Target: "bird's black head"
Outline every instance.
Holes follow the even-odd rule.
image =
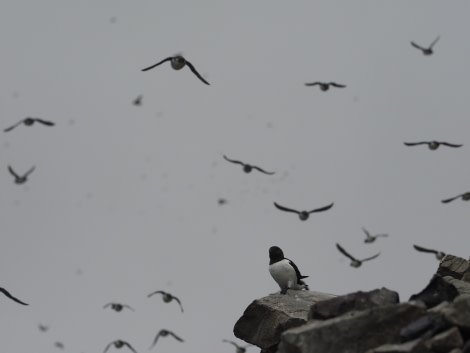
[[[284,259],[284,255],[282,250],[278,247],[276,246],[272,246],[269,250],[270,264],[280,261]]]

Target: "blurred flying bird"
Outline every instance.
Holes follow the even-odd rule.
[[[433,47],[437,42],[440,38],[440,36],[438,36],[430,45],[428,48],[425,48],[411,41],[411,45],[416,48],[422,51],[423,55],[429,56],[429,55],[433,54],[433,50],[432,49]]]
[[[229,159],[227,156],[223,155],[223,158],[229,162],[241,165],[243,166],[243,170],[245,173],[249,173],[253,170],[251,169],[255,169],[265,174],[272,175],[276,173],[274,172],[268,172],[264,170],[257,166],[252,165],[236,160]]]
[[[122,340],[115,340],[107,345],[105,348],[103,353],[106,353],[109,348],[110,348],[113,344],[115,348],[119,349],[123,347],[123,346],[127,346],[132,352],[137,353],[133,347],[127,342]]]
[[[29,175],[30,174],[35,170],[35,166],[34,166],[28,170],[25,174],[21,176],[16,173],[12,168],[11,166],[8,166],[8,169],[11,174],[15,177],[15,183],[18,184],[22,184],[26,182]]]
[[[184,313],[183,307],[180,300],[175,296],[170,293],[164,291],[158,290],[160,291],[156,291],[149,294],[148,297],[150,297],[153,295],[157,294],[161,294],[164,302],[167,303],[172,302],[170,301],[175,300],[179,305],[182,313],[183,311]]]
[[[7,132],[12,130],[16,127],[21,124],[23,124],[27,126],[31,126],[32,125],[36,122],[40,123],[47,126],[52,126],[56,125],[52,122],[37,118],[34,118],[28,117],[24,119],[23,119],[11,126],[5,129],[4,128],[4,132]]]
[[[143,97],[144,96],[140,95],[136,97],[133,101],[133,105],[138,106],[142,105],[142,101]]]
[[[461,144],[454,144],[446,142],[432,141],[424,141],[420,142],[405,142],[403,143],[407,146],[414,146],[418,145],[427,144],[429,149],[434,150],[439,149],[437,148],[441,145],[450,146],[448,147],[458,148],[464,146]]]
[[[305,83],[305,86],[313,86],[318,85],[322,91],[326,91],[329,90],[330,86],[336,87],[339,88],[345,88],[346,86],[347,85],[338,84],[334,82],[314,82],[310,83]]]
[[[365,233],[366,237],[364,240],[365,243],[372,243],[379,237],[386,237],[389,235],[387,234],[381,234],[371,235],[368,230],[366,230],[363,226],[362,228],[363,232]]]
[[[38,324],[38,329],[43,332],[47,332],[49,328],[50,327],[42,324]]]
[[[361,266],[363,262],[368,261],[374,259],[380,255],[380,252],[370,257],[360,260],[357,259],[351,255],[342,247],[337,243],[336,242],[336,246],[337,248],[340,252],[351,260],[350,266],[353,267],[357,268]]]
[[[236,353],[244,353],[246,352],[246,348],[252,346],[251,344],[246,345],[242,346],[239,345],[235,342],[230,340],[224,339],[221,341],[228,343],[229,343],[235,346],[236,348]]]
[[[111,309],[116,310],[114,311],[118,312],[122,311],[123,308],[127,308],[131,310],[132,311],[136,311],[133,308],[128,305],[126,305],[118,303],[109,303],[105,305],[104,306],[103,308],[111,307]]]
[[[193,65],[182,56],[181,55],[177,55],[172,57],[168,57],[157,63],[153,65],[143,69],[141,70],[144,71],[150,70],[165,62],[170,61],[171,65],[174,70],[179,70],[185,67],[186,66],[188,66],[193,73],[203,82],[208,85],[210,84],[198,73]]]
[[[445,199],[440,202],[444,203],[448,203],[456,199],[460,198],[464,201],[469,201],[470,199],[470,192],[467,192],[462,194],[446,199]]]
[[[434,253],[437,260],[441,260],[446,255],[444,252],[431,249],[424,248],[420,246],[416,245],[413,245],[413,246],[417,251],[429,253]]]
[[[325,211],[330,209],[334,204],[333,202],[329,205],[309,211],[300,211],[293,209],[288,208],[280,205],[275,202],[274,203],[275,207],[283,211],[297,213],[300,219],[300,220],[304,221],[308,219],[310,214],[312,213]]]
[[[157,342],[160,336],[165,337],[169,335],[173,336],[175,339],[181,342],[184,342],[184,340],[179,337],[172,332],[164,329],[161,329],[157,334],[152,344],[149,349],[153,348]]]

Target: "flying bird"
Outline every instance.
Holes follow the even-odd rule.
[[[127,346],[132,352],[137,353],[135,349],[127,342],[122,340],[115,340],[107,345],[105,348],[103,353],[106,353],[109,348],[110,348],[113,344],[115,348],[119,349],[123,347],[123,346]]]
[[[171,65],[174,70],[179,70],[185,67],[186,66],[188,66],[193,73],[203,82],[208,85],[210,85],[197,71],[193,65],[182,56],[180,55],[175,55],[177,56],[168,57],[157,63],[153,65],[143,69],[140,71],[147,71],[152,69],[165,62],[170,61]]]
[[[433,54],[433,47],[437,42],[440,38],[440,36],[438,36],[430,45],[428,48],[421,47],[421,46],[411,41],[411,45],[416,48],[422,51],[423,55],[429,56],[429,55]]]
[[[431,249],[424,248],[420,246],[416,245],[413,245],[414,249],[421,252],[432,253],[434,253],[437,260],[441,260],[446,255],[444,252]]]
[[[457,196],[442,200],[441,202],[444,203],[448,203],[456,199],[460,198],[464,201],[469,201],[470,199],[470,192],[468,192],[458,195]]]
[[[0,292],[1,292],[6,296],[16,302],[23,305],[30,305],[20,300],[12,295],[5,289],[1,287],[0,288]]]
[[[365,243],[372,243],[379,237],[386,237],[389,235],[387,234],[381,234],[371,235],[370,232],[363,227],[362,228],[363,232],[365,233],[366,237],[364,240]]]
[[[311,83],[305,83],[305,86],[313,86],[318,85],[322,91],[326,91],[329,90],[330,86],[336,87],[339,88],[345,88],[346,86],[347,85],[340,84],[334,83],[336,82],[313,82]]]
[[[21,124],[23,124],[27,126],[31,126],[32,125],[36,122],[40,123],[47,126],[53,126],[56,124],[55,123],[41,119],[37,118],[26,117],[28,118],[23,119],[11,126],[5,129],[4,128],[4,132],[7,132],[12,130],[16,127]]]
[[[143,97],[142,95],[138,95],[133,101],[133,105],[138,106],[142,105],[142,101]]]
[[[420,142],[405,142],[403,143],[407,146],[414,146],[418,145],[427,144],[429,149],[432,150],[437,150],[440,145],[444,145],[449,147],[458,148],[464,146],[461,144],[454,144],[446,142],[438,141],[422,141]]]
[[[126,305],[118,303],[109,303],[105,305],[104,306],[103,308],[111,307],[111,309],[116,310],[114,311],[119,312],[123,310],[123,308],[127,308],[131,310],[132,311],[136,311],[133,308],[128,305]]]
[[[367,258],[360,260],[357,259],[351,255],[342,247],[337,243],[336,242],[336,246],[337,248],[340,252],[351,260],[350,266],[353,267],[357,268],[361,266],[363,262],[368,261],[374,259],[380,255],[380,252],[368,258]]]
[[[156,291],[149,294],[148,297],[150,297],[153,295],[157,294],[161,294],[162,296],[163,301],[166,303],[168,303],[174,300],[179,304],[182,313],[183,311],[184,313],[183,307],[181,303],[180,299],[170,293],[164,291],[158,290],[160,291]]]
[[[245,353],[247,347],[252,346],[251,344],[246,345],[242,346],[239,345],[235,342],[230,340],[224,339],[221,341],[228,343],[229,343],[235,346],[236,348],[236,353]]]
[[[274,280],[277,282],[281,290],[281,294],[286,294],[288,289],[299,290],[304,289],[309,290],[308,286],[302,279],[309,277],[301,274],[298,268],[293,261],[289,259],[284,257],[283,251],[277,246],[272,246],[269,250],[269,256],[270,260],[269,265],[269,271]]]
[[[152,344],[149,349],[153,348],[157,342],[160,336],[165,337],[169,335],[173,336],[175,339],[181,342],[184,342],[184,340],[179,337],[172,332],[164,329],[161,329],[157,334]]]
[[[49,328],[49,326],[41,324],[38,324],[38,329],[43,332],[47,332]]]
[[[282,206],[274,202],[275,207],[283,211],[297,213],[300,219],[300,220],[304,221],[308,219],[310,214],[312,213],[325,211],[330,209],[334,204],[333,202],[329,205],[309,211],[299,211]]]
[[[29,175],[30,174],[35,170],[35,166],[34,166],[28,170],[25,174],[21,176],[16,173],[12,168],[11,166],[8,166],[8,169],[10,173],[14,176],[16,185],[17,184],[22,184],[26,182]]]
[[[66,348],[65,347],[63,343],[61,342],[55,342],[54,346],[57,348],[62,349]]]
[[[265,174],[272,175],[276,173],[274,172],[268,172],[257,166],[253,165],[247,164],[243,162],[236,160],[229,159],[227,156],[223,155],[223,158],[229,162],[241,165],[243,166],[243,170],[245,173],[249,173],[253,170],[251,169],[255,169]]]

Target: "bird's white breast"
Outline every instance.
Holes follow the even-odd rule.
[[[298,288],[297,281],[297,276],[294,268],[290,265],[289,261],[284,259],[269,266],[269,271],[274,280],[278,283],[282,290],[284,288],[289,288],[296,289]]]

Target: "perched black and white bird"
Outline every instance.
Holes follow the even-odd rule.
[[[180,55],[175,55],[177,56],[168,57],[157,63],[153,65],[143,69],[141,70],[144,71],[150,70],[165,62],[170,61],[171,65],[174,70],[179,70],[185,67],[186,66],[188,66],[193,73],[203,82],[208,85],[210,85],[196,70],[194,66],[182,56]]]
[[[35,166],[31,167],[25,174],[21,175],[21,176],[16,173],[11,166],[8,166],[8,169],[10,173],[14,176],[16,185],[17,184],[22,184],[26,182],[29,175],[35,170]]]
[[[444,145],[449,147],[458,148],[464,146],[461,144],[454,144],[446,142],[440,141],[422,141],[420,142],[405,142],[403,143],[407,146],[414,146],[418,145],[427,144],[429,149],[432,150],[437,150],[440,145]]]
[[[309,276],[303,276],[294,262],[289,259],[284,257],[283,251],[277,246],[272,246],[269,250],[269,256],[270,260],[269,265],[269,271],[274,280],[277,282],[281,290],[281,294],[286,294],[288,289],[299,290],[304,289],[309,290],[308,285],[302,280]]]
[[[110,348],[113,344],[115,348],[119,349],[123,347],[123,346],[127,346],[132,352],[137,353],[135,349],[127,342],[122,340],[116,340],[114,341],[109,343],[105,348],[103,353],[106,353],[109,348]]]
[[[366,237],[364,240],[365,243],[372,243],[379,237],[387,237],[388,235],[389,234],[380,233],[382,234],[371,235],[369,231],[363,227],[362,228],[363,232],[365,233]]]
[[[439,36],[428,46],[430,47],[425,48],[411,41],[411,45],[416,48],[422,51],[423,55],[429,56],[429,55],[433,54],[433,47],[437,42],[440,38],[440,36]]]
[[[330,86],[336,87],[339,88],[345,88],[346,86],[347,85],[340,84],[334,83],[336,82],[313,82],[311,83],[305,83],[305,86],[313,86],[318,85],[322,91],[326,91],[329,90]]]
[[[26,126],[30,126],[37,122],[47,126],[52,126],[56,125],[52,122],[37,118],[34,118],[28,117],[24,119],[23,119],[11,126],[5,129],[4,128],[4,132],[7,132],[12,130],[16,127],[21,124],[23,124]]]
[[[245,353],[247,348],[253,345],[250,344],[242,346],[239,345],[235,342],[230,340],[224,339],[221,341],[234,345],[236,349],[236,353]]]
[[[431,253],[435,254],[435,256],[437,260],[441,260],[446,255],[444,252],[432,249],[423,248],[423,247],[417,245],[413,245],[414,249],[421,252]]]
[[[337,248],[340,252],[351,260],[350,266],[353,267],[357,268],[361,266],[363,262],[368,261],[374,259],[380,255],[380,252],[370,257],[360,260],[357,259],[351,255],[342,247],[337,243],[336,242],[336,246]]]
[[[138,95],[133,101],[133,105],[137,106],[141,106],[142,105],[142,101],[143,97],[142,95]]]
[[[251,169],[255,169],[265,174],[272,175],[276,173],[274,172],[268,172],[257,166],[253,165],[247,164],[241,161],[229,159],[227,156],[223,155],[223,158],[229,162],[241,165],[243,166],[243,170],[245,173],[249,173],[253,170]]]
[[[23,305],[30,305],[20,300],[12,295],[5,289],[1,287],[0,288],[0,292],[1,292],[6,296],[16,302]]]
[[[162,300],[166,303],[168,303],[174,300],[179,304],[181,312],[184,312],[183,307],[181,303],[180,299],[170,293],[164,291],[158,290],[160,291],[156,291],[149,294],[148,297],[150,297],[153,295],[157,294],[161,294],[162,296]]]
[[[160,336],[165,337],[169,335],[173,336],[175,339],[181,342],[184,342],[184,340],[175,334],[171,331],[165,329],[161,329],[157,334],[152,344],[149,349],[153,348],[157,342]]]
[[[121,311],[125,308],[127,308],[131,310],[131,311],[135,311],[133,308],[128,305],[117,303],[109,303],[103,306],[105,307],[102,308],[112,307],[110,308],[116,311],[116,312],[120,312]]]
[[[470,192],[465,192],[465,193],[446,199],[445,199],[440,202],[444,203],[448,203],[456,199],[460,198],[464,201],[469,201],[470,199]]]
[[[308,219],[310,214],[312,213],[325,211],[330,209],[334,204],[333,202],[329,205],[309,211],[300,211],[293,209],[288,208],[284,206],[279,205],[278,203],[274,202],[275,207],[283,211],[297,213],[300,219],[300,220],[304,221]]]

